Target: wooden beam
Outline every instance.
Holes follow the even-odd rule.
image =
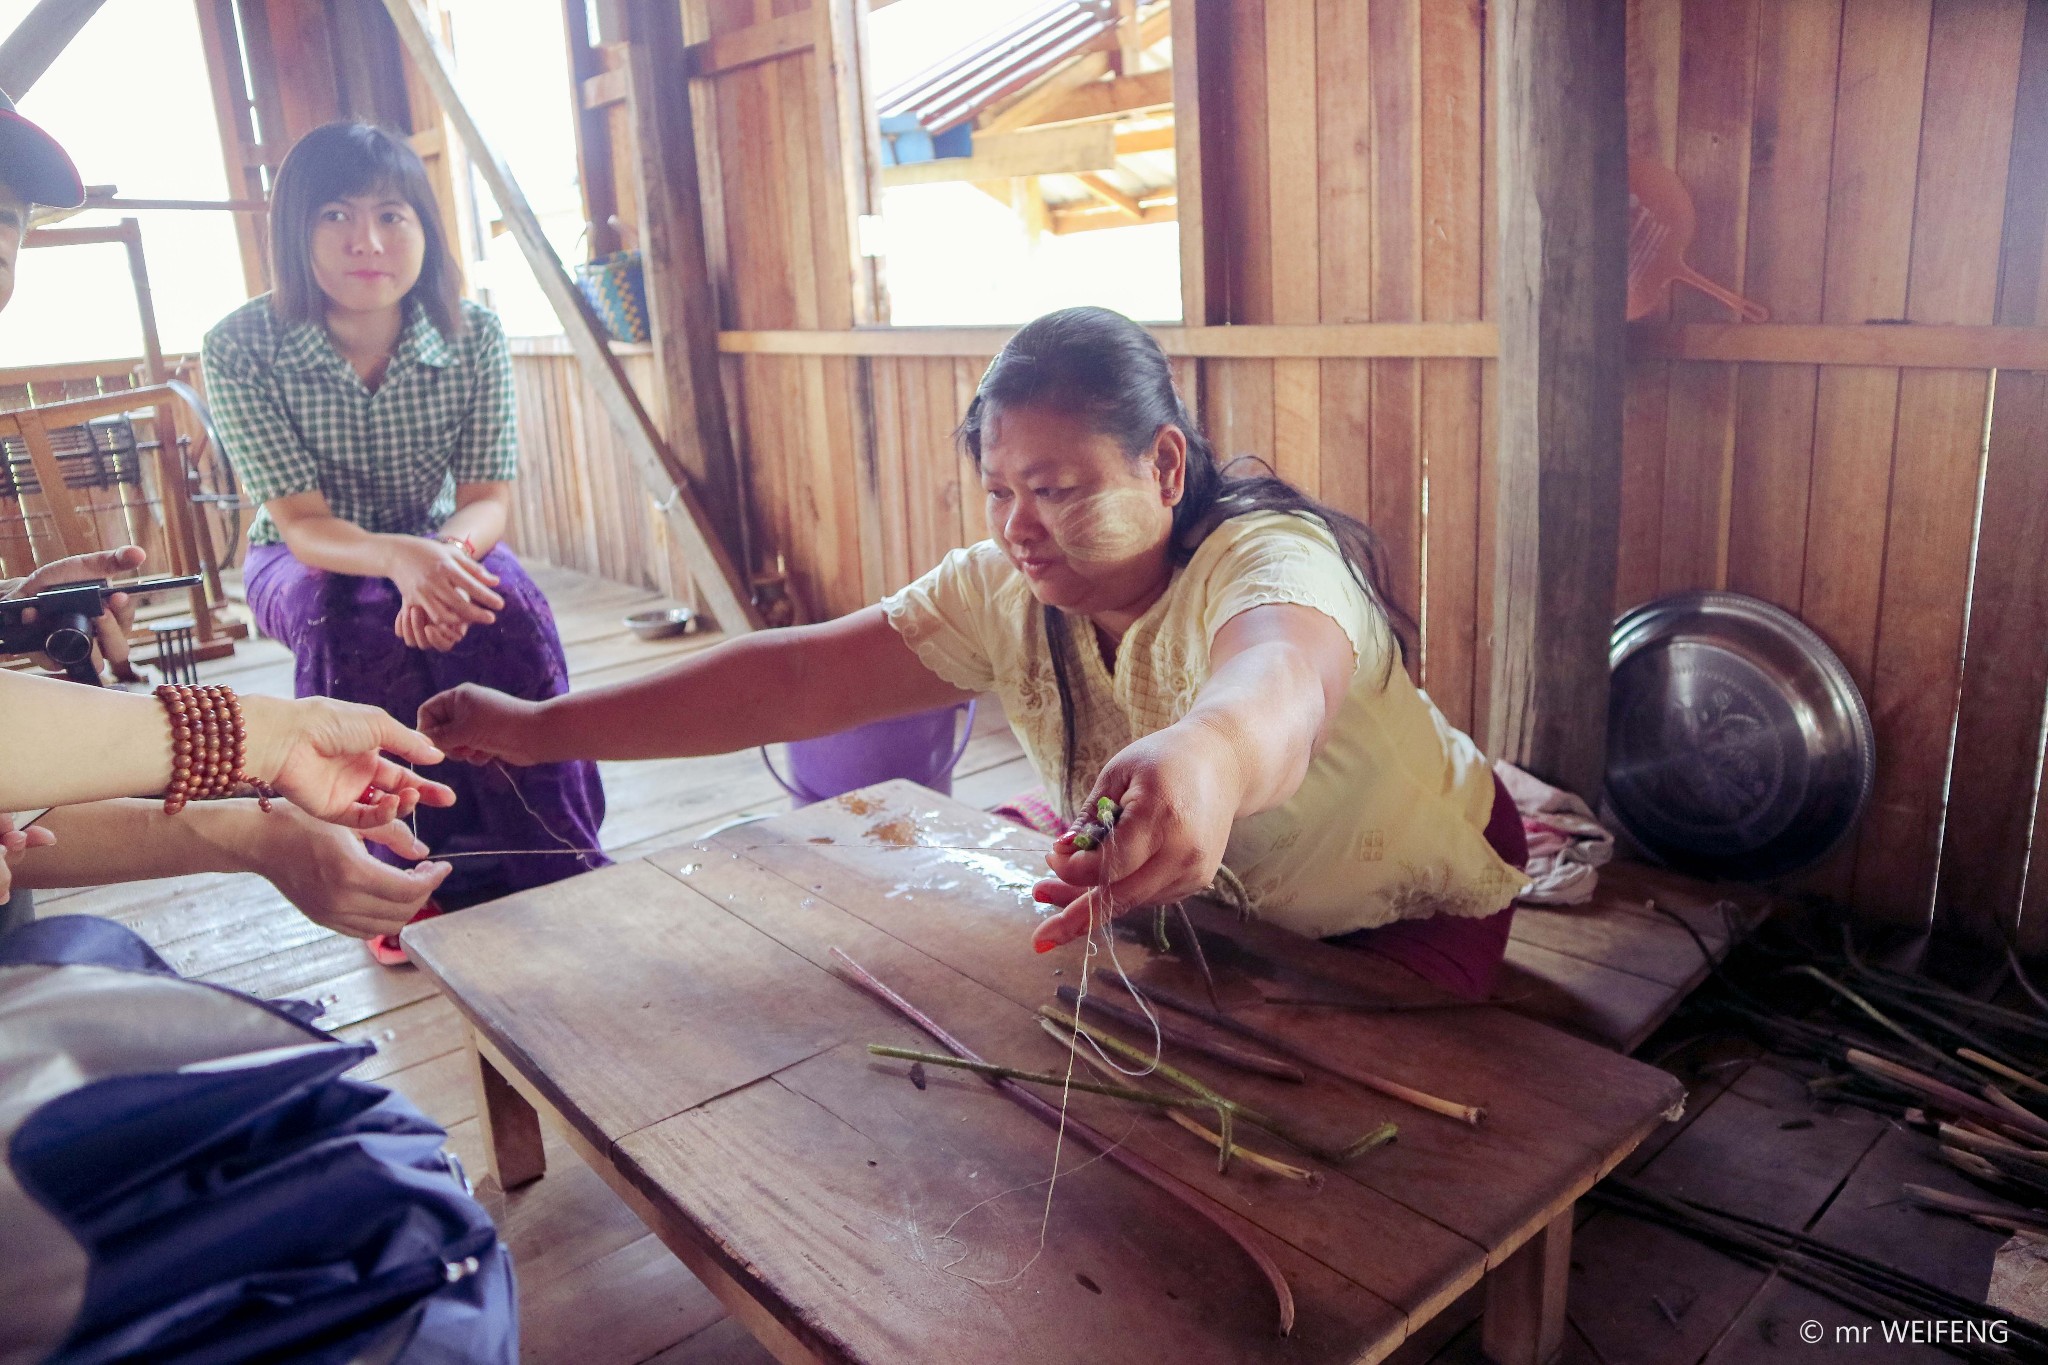
[[[1094,173],[1084,173],[1075,177],[1089,193],[1119,212],[1129,221],[1136,223],[1145,221],[1145,211],[1136,197],[1126,192]]]
[[[241,40],[232,0],[196,0],[195,7],[229,191],[251,200],[260,200],[264,194],[263,163],[257,149],[252,114],[253,103],[246,83]],[[268,290],[267,222],[238,215],[234,223],[247,296],[254,297]]]
[[[1158,127],[1127,130],[1119,129],[1115,135],[1115,150],[1118,156],[1132,155],[1148,152],[1173,150],[1176,146],[1175,127],[1169,124]]]
[[[1491,322],[1432,322],[1304,325],[1158,326],[1149,329],[1169,356],[1240,359],[1311,358],[1491,358],[1497,354],[1498,331]],[[726,331],[718,336],[719,351],[732,354],[898,357],[986,357],[1000,350],[1016,329],[1009,327],[881,327],[839,331]]]
[[[762,626],[743,575],[710,527],[710,519],[606,343],[599,322],[564,269],[510,170],[484,137],[456,89],[449,60],[410,0],[384,0],[408,53],[469,151],[574,348],[585,376],[615,424],[646,488],[658,503],[688,563],[696,587],[726,633],[744,633]]]
[[[715,289],[709,271],[700,201],[694,118],[687,82],[661,79],[660,72],[673,69],[684,46],[679,10],[673,0],[628,0],[631,41],[627,48],[638,226],[656,367],[661,382],[668,448],[701,503],[701,519],[735,562],[743,564],[742,487],[727,416],[716,345],[718,318]]]
[[[1604,779],[1609,643],[1617,557],[1623,393],[1626,177],[1623,0],[1495,0],[1489,56],[1496,54],[1501,285],[1493,642],[1487,751],[1594,801]]]
[[[1046,174],[1078,174],[1113,169],[1116,159],[1114,131],[1105,124],[998,134],[977,133],[974,155],[881,168],[881,182],[884,187],[1001,179]]]
[[[990,132],[1006,132],[1041,122],[1042,112],[1060,102],[1069,93],[1108,74],[1111,62],[1107,51],[1095,51],[1084,54],[980,118],[980,127]]]
[[[626,100],[628,96],[628,79],[625,68],[600,71],[580,81],[581,108],[586,112],[597,111]]]
[[[1143,48],[1137,16],[1138,0],[1114,0],[1118,46],[1113,65],[1116,74],[1122,76],[1134,74]]]
[[[588,81],[606,70],[605,59],[596,45],[586,0],[562,0],[566,45],[572,91],[576,94],[574,110],[578,172],[590,253],[594,259],[610,255],[621,249],[620,233],[612,221],[618,209],[609,118],[600,108],[594,111],[587,97]]]
[[[1053,234],[1062,236],[1080,232],[1095,231],[1177,221],[1177,205],[1172,202],[1140,207],[1136,216],[1132,217],[1120,208],[1085,204],[1051,209],[1050,229]]]
[[[1225,69],[1208,50],[1209,42],[1223,43],[1228,12],[1220,7],[1224,0],[1184,0],[1167,8],[1174,54],[1174,127],[1182,317],[1189,327],[1204,327],[1223,322],[1227,316],[1226,262],[1221,231],[1221,192],[1223,177],[1205,175],[1203,151],[1212,134],[1204,128],[1205,108],[1212,125],[1228,106],[1220,99],[1212,109],[1201,87],[1205,71],[1213,84],[1215,73]],[[1208,245],[1211,224],[1218,228],[1216,248]]]
[[[699,79],[809,50],[815,45],[817,15],[799,10],[768,21],[757,23],[688,47],[684,59],[689,78]]]
[[[105,0],[39,0],[35,8],[21,19],[0,46],[0,87],[18,104],[101,6]]]
[[[1173,72],[1169,69],[1091,83],[1074,90],[1040,113],[1033,121],[1034,126],[1122,117],[1142,110],[1170,106],[1173,102]]]
[[[1627,329],[1630,357],[1680,360],[1956,369],[2012,369],[2048,372],[2048,327],[1905,324],[1636,324]]]

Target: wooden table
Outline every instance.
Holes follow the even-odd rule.
[[[407,948],[473,1025],[485,1127],[497,1179],[510,1188],[543,1175],[538,1109],[555,1115],[587,1160],[753,1333],[783,1361],[1376,1361],[1486,1275],[1485,1347],[1503,1365],[1548,1361],[1562,1341],[1573,1202],[1683,1101],[1669,1075],[1494,1007],[1366,1014],[1256,1004],[1237,1012],[1307,1049],[1488,1111],[1472,1128],[1315,1070],[1305,1085],[1250,1076],[1172,1049],[1172,1056],[1242,1101],[1342,1140],[1393,1119],[1401,1137],[1307,1186],[1235,1165],[1219,1175],[1214,1151],[1159,1117],[1077,1094],[1071,1110],[1253,1226],[1285,1271],[1300,1312],[1292,1338],[1277,1337],[1274,1295],[1242,1249],[1187,1206],[1069,1141],[1039,1254],[1053,1132],[975,1076],[933,1068],[921,1089],[865,1044],[937,1045],[829,968],[837,946],[988,1058],[1060,1071],[1066,1054],[1036,1026],[1034,1011],[1084,970],[1079,945],[1039,957],[1028,948],[1040,837],[906,783],[892,783],[406,930]],[[1196,917],[1238,967],[1282,991],[1420,1004],[1446,998],[1392,964],[1205,910]],[[1272,1139],[1240,1129],[1239,1139],[1281,1159],[1307,1161]],[[1135,971],[1149,951],[1124,943],[1118,956]]]

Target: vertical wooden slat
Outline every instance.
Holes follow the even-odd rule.
[[[1856,323],[1904,315],[1913,213],[1911,187],[1917,166],[1932,0],[1861,0],[1843,7],[1822,314],[1824,322]],[[1896,417],[1898,370],[1874,367],[1830,366],[1819,375],[1800,615],[1833,646],[1867,698],[1871,687]],[[1815,889],[1846,898],[1853,883],[1853,852],[1845,848],[1808,876]]]
[[[1272,322],[1274,264],[1271,231],[1266,38],[1263,6],[1229,4],[1226,48],[1229,54],[1228,109],[1223,116],[1230,130],[1228,169],[1224,198],[1227,305],[1221,321],[1236,323]],[[1269,444],[1260,451],[1270,459]],[[1212,223],[1211,249],[1216,248]]]
[[[1918,370],[1902,374],[1871,702],[1883,755],[1860,846],[1855,889],[1858,913],[1920,926],[1929,920],[1957,695],[1990,377],[1982,371]],[[2004,204],[2026,0],[1937,0],[1932,22],[1906,313],[1916,323],[1988,324],[1996,309],[2000,223],[1990,206]]]
[[[1904,168],[1916,166],[1932,0],[1861,0],[1844,8],[1823,304],[1824,321],[1852,323],[1903,316],[1910,256],[1912,200]],[[1832,643],[1862,687],[1868,687],[1874,643],[1899,372],[1874,367],[1828,367],[1820,377],[1802,615]]]
[[[1225,92],[1218,77],[1228,70],[1225,0],[1186,0],[1170,9],[1171,38],[1174,55],[1175,154],[1183,320],[1189,325],[1212,325],[1226,320],[1228,295],[1220,192],[1225,177],[1211,172],[1205,162],[1211,158],[1208,128],[1221,112]],[[1212,156],[1220,163],[1224,148],[1216,142]]]
[[[1427,498],[1423,540],[1423,596],[1420,604],[1425,687],[1451,723],[1469,731],[1477,726],[1472,701],[1477,619],[1480,362],[1468,360],[1428,360],[1420,363],[1423,475]],[[1424,321],[1472,320],[1480,317],[1484,246],[1481,234],[1483,30],[1477,10],[1463,6],[1424,5],[1421,12],[1420,173],[1421,216],[1420,299]]]
[[[1371,238],[1373,317],[1379,321],[1411,321],[1419,316],[1420,258],[1419,127],[1420,0],[1378,0],[1368,8],[1373,134],[1371,145],[1373,231]],[[1413,360],[1395,359],[1371,362],[1371,472],[1373,525],[1385,547],[1392,593],[1413,614],[1421,611],[1422,487],[1419,368]]]
[[[1936,942],[1981,954],[1982,946],[2012,937],[2030,958],[2048,950],[2048,864],[2041,855],[2048,829],[2040,828],[2040,739],[2048,696],[2048,556],[2040,553],[2048,521],[2048,375],[2007,371],[1998,373],[1989,432],[1949,792],[1949,814],[1942,844],[1935,902]],[[2029,5],[2020,55],[2013,137],[2008,163],[1996,322],[2012,326],[2040,325],[2048,310],[2048,95],[2048,6]]]
[[[1367,7],[1352,0],[1320,0],[1316,14],[1317,169],[1319,317],[1325,323],[1363,322],[1372,320],[1372,101],[1365,96],[1370,81],[1371,53]],[[1321,499],[1350,514],[1371,521],[1371,363],[1363,360],[1338,359],[1321,362],[1318,386],[1320,400],[1318,480]]]
[[[1314,323],[1319,317],[1320,226],[1318,185],[1317,12],[1316,0],[1270,0],[1265,7],[1266,109],[1272,273],[1272,321],[1279,323]],[[1274,437],[1268,456],[1282,477],[1314,496],[1320,489],[1320,424],[1319,361],[1291,359],[1273,363]]]
[[[1727,282],[1741,280],[1758,19],[1758,0],[1728,0],[1724,3],[1687,7],[1679,94],[1676,168],[1694,198],[1697,228],[1688,257],[1709,278]],[[1735,366],[1715,363],[1679,363],[1671,371],[1660,540],[1659,589],[1718,588],[1725,585],[1727,488],[1734,437]],[[1674,285],[1671,314],[1678,321],[1726,321],[1727,308],[1694,290]]]
[[[1771,309],[1774,322],[1820,322],[1835,93],[1842,11],[1841,0],[1766,0],[1760,18],[1744,292]],[[1804,567],[1818,366],[1750,365],[1740,372],[1728,547],[1728,586],[1797,611]]]
[[[1656,596],[1661,584],[1664,498],[1671,362],[1630,359],[1626,371],[1620,531],[1617,552],[1617,611],[1624,611]],[[1630,154],[1674,167],[1677,160],[1678,111],[1683,27],[1683,0],[1635,0],[1626,6],[1630,90],[1628,104]],[[1652,318],[1668,318],[1671,305],[1667,296]]]

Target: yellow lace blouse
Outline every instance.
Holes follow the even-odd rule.
[[[1232,518],[1213,532],[1119,644],[1113,672],[1094,647],[1076,648],[1070,682],[1078,697],[1075,786],[1078,799],[1107,761],[1130,742],[1182,719],[1209,675],[1209,645],[1226,621],[1258,605],[1306,605],[1334,619],[1352,641],[1357,665],[1350,692],[1299,790],[1282,806],[1235,823],[1224,862],[1243,881],[1261,917],[1306,935],[1322,937],[1433,914],[1484,916],[1503,908],[1525,880],[1497,856],[1482,835],[1494,801],[1490,766],[1470,739],[1450,725],[1400,667],[1390,627],[1351,577],[1332,537],[1319,525],[1286,513]],[[1032,765],[1056,800],[1061,788],[1062,721],[1041,611],[1026,582],[991,540],[951,552],[936,568],[882,603],[889,622],[934,673],[964,690],[997,693]]]

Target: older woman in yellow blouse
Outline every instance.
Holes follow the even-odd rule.
[[[808,737],[995,691],[1035,768],[1069,815],[1108,795],[1124,812],[1106,848],[1085,852],[1060,839],[1037,897],[1059,908],[1037,927],[1039,950],[1080,937],[1098,914],[1171,901],[1207,888],[1227,863],[1261,917],[1304,934],[1378,948],[1464,994],[1484,994],[1505,941],[1507,908],[1520,884],[1520,830],[1481,753],[1411,684],[1371,530],[1274,478],[1222,470],[1175,390],[1165,357],[1145,330],[1103,309],[1067,309],[1020,329],[985,374],[960,434],[979,471],[992,538],[960,551],[881,604],[817,626],[749,635],[644,679],[531,703],[470,686],[439,695],[421,711],[421,728],[454,756],[531,763],[574,757],[624,759],[713,753]]]

